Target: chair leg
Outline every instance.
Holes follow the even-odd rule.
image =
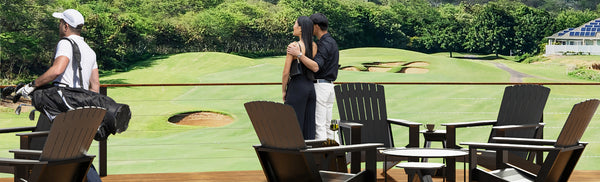
[[[383,169],[387,171],[391,169],[397,165],[397,164],[401,162],[399,161],[387,161],[385,165],[386,165],[386,169]]]
[[[33,167],[29,166],[15,166],[14,171],[14,181],[17,182],[22,182],[21,178],[22,179],[29,179],[29,170]]]
[[[419,170],[411,169],[406,169],[405,167],[405,171],[408,177],[408,181],[410,182],[415,181],[419,181],[418,177],[421,175],[417,175],[417,171]],[[415,179],[416,178],[418,179]]]

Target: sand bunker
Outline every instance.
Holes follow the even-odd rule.
[[[391,67],[395,67],[400,66],[406,63],[404,62],[372,62],[370,63],[363,63],[363,65],[368,66],[378,66]]]
[[[341,70],[350,71],[361,71],[361,70],[355,67],[351,66],[346,66],[348,67],[344,67],[340,68]]]
[[[379,67],[368,67],[368,71],[371,72],[386,72],[390,70],[391,70],[391,68]]]
[[[421,74],[429,72],[429,69],[425,68],[422,68],[430,65],[430,63],[422,61],[415,61],[413,62],[377,62],[363,63],[364,66],[367,67],[367,70],[360,70],[359,68],[352,66],[348,66],[340,68],[341,70],[350,71],[357,71],[380,72],[387,72],[397,67],[406,66],[396,73],[415,74]]]
[[[425,68],[418,68],[410,67],[406,67],[402,69],[397,73],[415,74],[423,74],[428,72],[429,70]]]
[[[233,122],[233,118],[227,115],[219,113],[204,111],[200,111],[196,112],[191,112],[179,114],[173,116],[168,119],[169,122],[180,125],[202,126],[211,127],[218,127],[227,125]]]

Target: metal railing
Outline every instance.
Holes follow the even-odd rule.
[[[500,86],[505,85],[530,84],[544,85],[569,86],[598,86],[600,83],[528,83],[496,82],[370,82],[375,84],[389,85],[390,87],[399,86],[465,86],[488,85],[496,85]],[[196,87],[221,86],[225,87],[238,86],[277,86],[282,83],[270,82],[268,83],[186,83],[164,84],[105,84],[101,85],[100,93],[111,96],[109,91],[108,93],[108,88],[131,87],[129,88],[138,87]],[[107,157],[108,145],[106,141],[99,142],[98,150],[99,148],[98,159],[99,165],[98,171],[101,176],[107,176]],[[397,96],[393,93],[387,92],[386,100],[401,102],[406,99],[422,99],[428,96],[422,96],[419,98],[409,98],[402,96]],[[417,113],[409,113],[414,115],[425,114],[433,114],[446,115],[450,112],[442,111],[427,111],[429,112]],[[494,102],[502,98],[495,98],[491,99],[487,98],[458,98],[460,99],[473,100],[492,100],[487,102]],[[270,95],[257,98],[259,99],[272,100],[279,99],[279,96],[274,96]],[[406,111],[387,111],[392,113],[387,115],[403,115],[407,113]],[[457,98],[442,98],[444,102],[454,102]],[[201,101],[208,101],[221,102],[224,100],[214,99],[216,100],[212,100],[206,99]],[[148,102],[168,102],[164,100],[153,100]],[[566,99],[571,99],[569,98],[552,98],[557,100]],[[559,114],[563,115],[566,113],[545,113],[546,114]],[[335,84],[349,83],[351,82],[335,82]],[[487,113],[486,114],[491,115],[495,115],[495,112]],[[590,141],[590,143],[598,143],[598,141]],[[334,108],[334,113],[337,113],[337,109]],[[462,115],[458,112],[453,114]],[[141,132],[152,132],[150,131],[138,131]],[[7,87],[5,86],[0,86],[0,88]],[[475,114],[482,114],[480,113],[472,113]],[[254,97],[251,99],[258,99]],[[500,95],[496,97],[502,97]],[[246,128],[240,128],[245,130]]]

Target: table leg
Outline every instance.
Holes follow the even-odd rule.
[[[443,182],[446,182],[446,176],[447,178],[446,171],[444,170],[442,170],[443,176]]]
[[[387,167],[387,155],[384,155],[384,161],[383,165],[384,165],[383,169],[384,173],[384,182],[387,182],[387,169],[386,171]]]
[[[467,170],[466,166],[467,156],[462,157],[464,158],[463,166],[464,170],[463,168],[464,182],[468,181],[467,180],[466,181],[467,177],[466,173],[467,175],[466,170]]]
[[[450,157],[446,159],[447,163],[446,165],[447,181],[451,182],[455,182],[456,180],[456,172],[456,159],[454,157]]]

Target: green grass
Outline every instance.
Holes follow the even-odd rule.
[[[128,131],[110,137],[108,155],[109,174],[250,170],[261,170],[252,145],[259,143],[242,103],[255,100],[281,101],[281,85],[263,85],[259,86],[148,87],[128,87],[110,88],[107,94],[117,101],[131,105],[133,115]],[[536,78],[525,78],[526,82],[588,82],[565,75],[566,66],[559,63],[549,62],[534,64],[521,64],[513,62],[509,58],[493,60],[492,55],[475,55],[485,60],[474,59],[468,54],[453,53],[455,57],[468,57],[469,59],[448,58],[448,53],[424,54],[405,50],[381,48],[359,48],[340,51],[340,65],[345,66],[360,66],[364,63],[375,62],[405,62],[422,61],[430,63],[426,74],[412,74],[340,71],[337,81],[346,82],[508,82],[510,75],[504,71],[495,67],[492,61],[500,62],[516,70],[536,76]],[[156,58],[140,63],[132,71],[101,77],[102,83],[129,83],[133,84],[156,83],[228,83],[251,82],[280,82],[284,56],[252,59],[221,53],[185,53]],[[438,130],[441,123],[470,121],[496,118],[504,85],[385,85],[389,117],[409,120],[424,123],[435,123]],[[573,104],[589,98],[597,98],[598,86],[549,86],[552,90],[545,112],[545,138],[555,139]],[[174,125],[167,122],[169,117],[178,113],[202,110],[216,111],[226,113],[234,117],[235,121],[227,126],[212,128]],[[579,170],[600,170],[596,163],[600,162],[600,147],[596,146],[600,133],[594,131],[600,127],[596,116],[582,140],[591,142],[577,166]],[[35,125],[35,121],[28,121],[25,115],[15,116],[11,109],[1,108],[0,121],[2,127]],[[459,129],[458,141],[486,141],[489,134],[489,127]],[[0,140],[0,157],[12,157],[6,150],[17,147],[18,142],[13,135],[1,135]],[[394,127],[396,146],[404,146],[408,140],[405,128]],[[97,145],[93,145],[90,153],[97,154]],[[338,117],[336,108],[333,117]]]

